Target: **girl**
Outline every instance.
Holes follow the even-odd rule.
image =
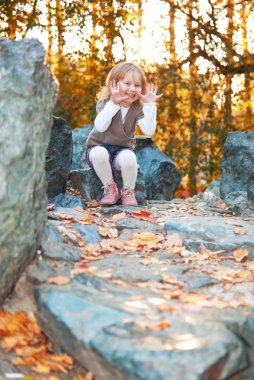
[[[93,168],[101,181],[104,189],[104,196],[100,201],[101,205],[114,205],[121,195],[122,206],[137,206],[138,204],[134,193],[138,167],[135,152],[134,154],[135,141],[134,136],[136,123],[138,124],[142,132],[148,136],[152,136],[156,129],[156,102],[162,95],[156,95],[157,90],[154,85],[147,86],[146,78],[142,69],[134,63],[122,62],[113,67],[107,76],[106,83],[98,95],[99,100],[96,107],[97,115],[94,122],[94,126],[87,139],[87,150],[86,157],[88,165]],[[120,193],[114,180],[113,175],[123,178],[123,187]]]

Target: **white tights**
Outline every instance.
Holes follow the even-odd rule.
[[[121,171],[122,175],[123,183],[123,187],[126,188],[134,189],[137,177],[138,166],[135,153],[128,149],[123,149],[117,156],[115,162],[116,169]],[[89,159],[93,165],[94,169],[104,186],[109,183],[113,182],[113,175],[111,166],[109,160],[109,154],[105,147],[97,146],[92,148],[89,155]]]

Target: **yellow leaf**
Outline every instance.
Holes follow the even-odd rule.
[[[50,276],[47,281],[48,284],[51,284],[62,285],[66,284],[70,282],[70,278],[64,276],[58,275],[60,276]]]
[[[245,249],[245,250],[238,249],[233,252],[233,253],[235,260],[235,261],[240,262],[244,260],[248,255],[248,250]]]
[[[112,220],[115,224],[118,220],[125,218],[126,217],[126,213],[125,212],[121,212],[121,213],[116,214],[112,216]]]
[[[243,228],[238,228],[234,230],[234,233],[240,235],[242,235],[246,233],[246,230]]]

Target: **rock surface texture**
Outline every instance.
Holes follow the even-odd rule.
[[[50,140],[47,152],[46,159],[46,169],[47,191],[48,196],[49,200],[62,193],[66,192],[66,185],[67,181],[70,171],[71,167],[73,150],[72,133],[70,127],[67,125],[65,120],[61,118],[53,116],[53,124],[51,130]]]
[[[254,133],[248,132],[231,132],[228,137],[224,146],[223,155],[221,161],[221,173],[220,194],[223,199],[232,192],[237,192],[242,191],[247,192],[249,200],[253,202],[254,171]]]
[[[136,208],[118,206],[89,208],[58,206],[48,213],[48,220],[43,237],[41,252],[26,273],[27,281],[34,286],[37,315],[45,332],[57,346],[74,357],[79,365],[92,372],[97,380],[254,380],[254,319],[253,244],[254,214],[247,218],[235,215],[210,188],[208,193],[185,200],[151,201],[147,205]],[[14,294],[6,307],[19,309],[20,296]]]
[[[10,41],[3,38],[0,42],[0,167],[0,303],[9,294],[21,272],[34,255],[40,244],[40,240],[46,219],[46,207],[47,203],[45,175],[45,158],[49,140],[51,121],[51,113],[56,99],[56,85],[49,68],[45,62],[45,52],[42,44],[35,40]]]

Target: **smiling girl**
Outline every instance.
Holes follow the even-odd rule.
[[[134,63],[122,62],[113,67],[107,76],[106,83],[98,95],[99,100],[96,107],[97,115],[94,123],[94,127],[88,137],[87,142],[87,150],[86,157],[88,165],[93,168],[101,181],[104,189],[104,195],[100,202],[103,205],[114,205],[120,197],[123,206],[138,206],[135,196],[135,186],[138,168],[136,156],[134,152],[135,144],[135,128],[137,123],[144,135],[152,136],[156,129],[156,112],[157,114],[156,101],[163,95],[157,95],[157,88],[153,85],[147,85],[147,81],[144,73],[142,69]],[[123,183],[123,187],[120,193],[114,180],[114,176],[122,177]]]

